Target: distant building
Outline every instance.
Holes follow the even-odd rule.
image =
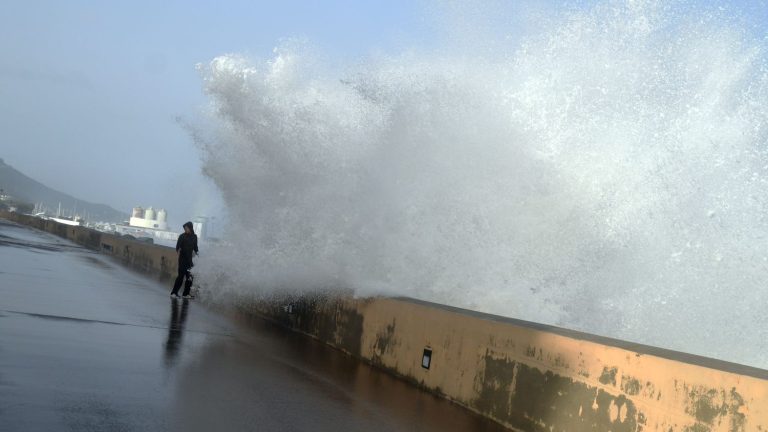
[[[167,217],[167,213],[163,208],[156,211],[153,207],[143,208],[138,206],[133,208],[128,224],[119,224],[115,226],[115,232],[122,235],[129,235],[137,239],[151,239],[153,243],[169,246],[174,246],[177,238],[180,232],[170,231],[168,228]]]
[[[199,239],[204,239],[208,237],[209,233],[209,218],[204,216],[196,216],[192,221],[194,230]]]
[[[151,207],[149,207],[145,210],[141,207],[134,207],[129,222],[129,226],[141,228],[147,228],[164,231],[168,230],[167,217],[167,213],[163,208],[156,211]]]
[[[128,235],[138,239],[146,240],[151,239],[153,243],[174,247],[177,239],[182,230],[180,226],[178,231],[169,230],[169,226],[167,220],[167,212],[163,209],[156,210],[152,207],[145,208],[137,206],[132,209],[131,216],[127,224],[123,223],[112,226],[101,227],[103,231],[114,232],[121,235]],[[192,221],[194,230],[201,241],[205,240],[210,233],[211,218],[203,216],[197,216]]]

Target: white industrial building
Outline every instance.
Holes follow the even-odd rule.
[[[120,224],[115,226],[115,232],[122,235],[129,235],[138,239],[147,238],[152,239],[153,243],[174,247],[177,239],[182,230],[180,225],[178,231],[169,230],[167,219],[167,212],[163,209],[156,210],[152,207],[143,208],[138,206],[133,208],[128,225]],[[197,235],[199,240],[203,241],[208,233],[209,220],[205,217],[198,217],[193,219],[193,227]]]
[[[164,231],[168,230],[167,213],[163,208],[156,211],[150,206],[146,210],[141,207],[133,207],[132,215],[129,221],[129,226],[141,228],[147,228]]]
[[[129,235],[139,239],[144,238],[148,238],[152,239],[153,243],[168,246],[175,246],[176,241],[181,231],[172,231],[168,230],[167,213],[163,208],[156,211],[153,207],[144,208],[140,207],[134,207],[131,214],[128,225],[124,225],[120,224],[115,226],[115,231],[122,235]]]

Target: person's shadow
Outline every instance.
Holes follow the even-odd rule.
[[[171,316],[168,328],[168,334],[165,346],[165,361],[167,366],[174,366],[181,344],[182,337],[188,309],[189,305],[189,301],[185,300],[179,300],[173,299],[171,302]]]

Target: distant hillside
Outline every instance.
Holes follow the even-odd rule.
[[[8,194],[21,201],[25,201],[32,204],[41,203],[50,209],[57,209],[60,202],[62,208],[71,209],[76,205],[78,214],[83,215],[87,214],[90,221],[119,222],[126,220],[129,215],[102,204],[96,204],[83,201],[72,196],[52,189],[28,177],[0,159],[0,188]]]

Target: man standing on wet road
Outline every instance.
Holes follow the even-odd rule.
[[[185,287],[182,297],[186,299],[194,298],[190,292],[193,281],[193,277],[190,270],[193,266],[192,256],[198,254],[197,236],[194,231],[192,222],[187,222],[183,225],[184,233],[179,236],[176,246],[176,250],[178,257],[178,275],[175,281],[170,297],[179,299],[178,292],[186,277]]]

